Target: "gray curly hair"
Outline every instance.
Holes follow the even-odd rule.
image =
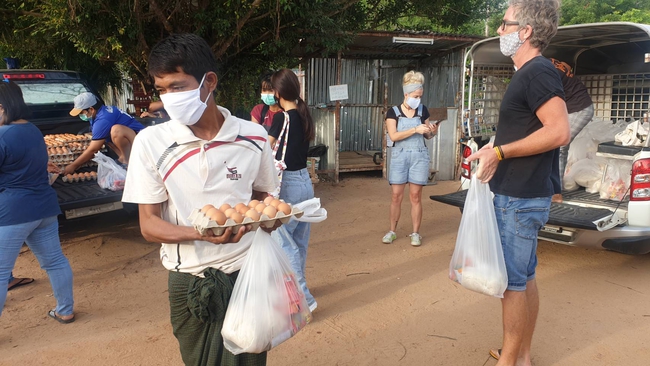
[[[519,22],[521,27],[528,25],[532,27],[533,32],[530,41],[531,45],[543,52],[549,44],[551,39],[556,35],[559,18],[560,0],[509,0],[509,6],[513,7],[515,20]]]

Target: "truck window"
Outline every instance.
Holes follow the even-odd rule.
[[[21,88],[25,101],[27,105],[48,105],[60,103],[67,103],[72,104],[75,97],[79,94],[83,92],[89,91],[83,84],[74,82],[57,82],[39,83],[15,81]]]

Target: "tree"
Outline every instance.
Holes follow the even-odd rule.
[[[474,9],[483,9],[484,0],[242,0],[6,0],[0,7],[0,54],[21,58],[23,67],[36,67],[79,70],[89,75],[95,85],[116,84],[122,74],[147,82],[146,63],[150,49],[158,41],[171,33],[190,32],[198,34],[208,42],[221,64],[219,102],[233,109],[250,106],[257,94],[258,76],[263,70],[285,66],[296,66],[299,61],[292,52],[300,44],[305,43],[312,55],[328,54],[344,48],[356,31],[370,29],[393,29],[410,25],[448,30],[471,29],[464,26],[475,21],[480,14]]]
[[[600,22],[627,21],[648,24],[650,24],[650,0],[564,0],[562,3],[560,24],[563,25]]]

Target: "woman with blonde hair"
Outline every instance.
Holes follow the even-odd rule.
[[[391,160],[388,178],[392,191],[392,196],[390,210],[390,231],[383,237],[382,242],[388,244],[392,243],[397,237],[395,233],[401,212],[401,203],[403,199],[405,187],[409,183],[409,193],[413,231],[410,235],[412,246],[421,246],[421,238],[419,231],[422,215],[422,207],[421,203],[422,187],[428,182],[430,160],[428,149],[425,143],[425,139],[432,139],[437,133],[439,125],[430,123],[428,109],[420,103],[423,93],[424,76],[421,72],[409,71],[403,77],[403,86],[404,100],[399,106],[395,106],[386,112],[386,125],[389,137],[392,142]]]

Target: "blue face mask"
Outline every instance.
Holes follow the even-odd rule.
[[[262,93],[261,96],[262,101],[267,105],[271,106],[272,105],[276,104],[276,100],[275,99],[274,94],[270,93]]]
[[[91,119],[88,115],[84,114],[79,114],[79,117],[82,121],[89,122]]]

